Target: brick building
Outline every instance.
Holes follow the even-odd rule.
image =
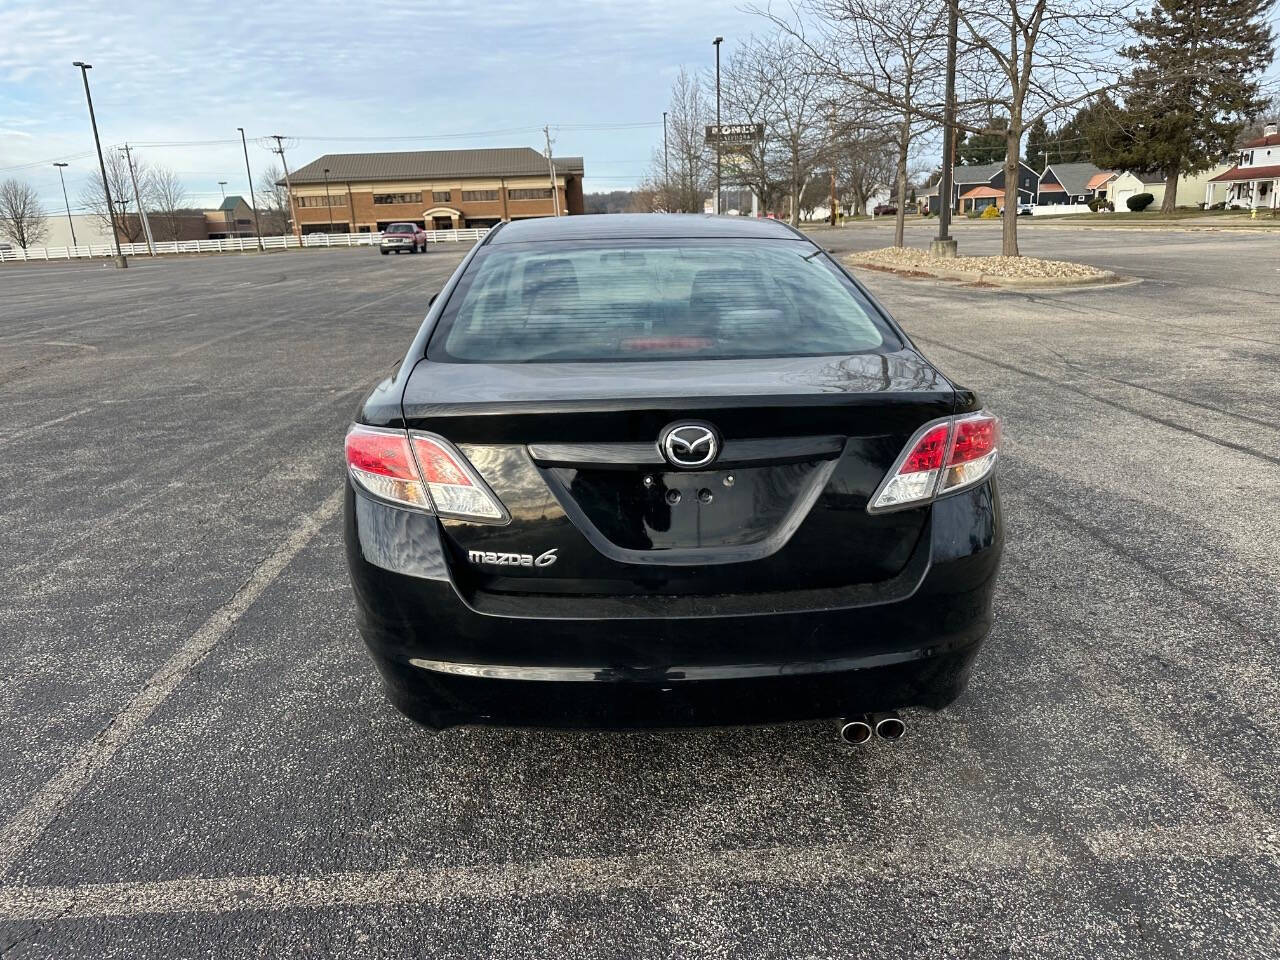
[[[392,222],[416,222],[428,229],[451,229],[492,226],[502,221],[556,215],[582,214],[583,158],[575,157],[554,158],[556,197],[552,193],[547,157],[530,148],[505,148],[326,155],[290,173],[294,208],[301,233],[332,231],[341,233],[379,231]]]

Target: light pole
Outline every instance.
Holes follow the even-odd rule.
[[[958,254],[958,242],[948,234],[951,220],[955,142],[955,81],[957,50],[958,10],[958,0],[948,0],[948,40],[946,70],[944,113],[944,139],[941,178],[939,182],[939,236],[931,243],[931,254],[936,257],[953,258]]]
[[[326,204],[328,212],[328,233],[333,234],[333,220],[329,184],[329,178],[330,168],[324,168],[323,171],[326,194]]]
[[[247,150],[247,142],[245,135],[244,128],[238,127],[242,139],[242,143],[252,207],[255,231],[258,241],[260,251],[265,251],[261,233],[256,198],[254,194],[253,181]]]
[[[84,86],[102,178],[107,214],[111,227],[116,253],[114,259],[116,266],[122,269],[127,267],[127,262],[121,250],[118,232],[116,226],[114,210],[103,156],[87,76],[87,70],[92,68],[92,64],[76,61],[72,64],[81,69]]]
[[[63,169],[69,165],[65,162],[56,162],[52,164],[59,169],[59,174],[64,196],[64,203],[66,210],[72,241],[73,248],[79,245],[75,235],[74,224],[69,207],[63,172]]]
[[[723,41],[723,37],[716,37],[713,42],[715,48],[716,64],[716,164],[715,187],[715,199],[712,212],[718,215],[721,211],[721,141],[722,137],[721,124],[721,93],[720,70],[720,46]]]

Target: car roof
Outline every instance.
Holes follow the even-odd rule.
[[[742,217],[684,214],[597,214],[538,218],[508,222],[488,235],[487,242],[495,244],[558,240],[627,239],[732,238],[807,240],[802,234],[777,220]]]

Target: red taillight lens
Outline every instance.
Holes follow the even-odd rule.
[[[508,516],[500,502],[459,451],[441,437],[414,432],[411,436],[413,448],[438,515],[495,522],[507,521]]]
[[[912,440],[893,471],[887,476],[868,505],[868,511],[875,512],[926,504],[940,495],[971,486],[985,479],[993,470],[997,459],[1000,434],[1000,420],[987,412],[944,419],[921,429]]]
[[[942,423],[927,431],[914,446],[899,469],[899,474],[936,470],[942,466],[950,432],[950,423]]]
[[[354,425],[347,432],[345,444],[348,469],[354,480],[371,493],[388,500],[420,508],[426,508],[430,506],[409,445],[408,435],[402,430],[393,430]]]
[[[429,484],[446,484],[462,486],[470,486],[471,482],[466,472],[440,444],[416,434],[413,438],[413,445],[424,477]]]
[[[976,484],[986,478],[993,470],[997,459],[1000,434],[1000,420],[992,414],[979,413],[955,420],[955,434],[947,461],[947,465],[940,478],[938,494],[950,492]]]
[[[982,414],[969,418],[961,419],[956,422],[956,434],[951,453],[947,460],[948,466],[969,462],[985,456],[994,451],[998,445],[1000,424],[998,418],[991,415]]]

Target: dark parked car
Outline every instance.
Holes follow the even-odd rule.
[[[884,203],[876,205],[873,209],[873,216],[897,215],[897,207],[895,203]]]
[[[382,232],[380,243],[380,252],[384,255],[394,252],[407,252],[412,253],[425,252],[429,238],[426,230],[419,224],[408,222],[390,223]]]
[[[434,301],[398,372],[375,388],[347,436],[346,549],[361,631],[396,706],[434,728],[463,723],[606,727],[699,725],[841,717],[846,740],[901,735],[898,707],[944,708],[961,692],[991,620],[991,599],[1003,542],[996,479],[1000,422],[927,360],[886,312],[840,265],[800,233],[777,221],[675,215],[533,219],[497,226],[471,251]]]

